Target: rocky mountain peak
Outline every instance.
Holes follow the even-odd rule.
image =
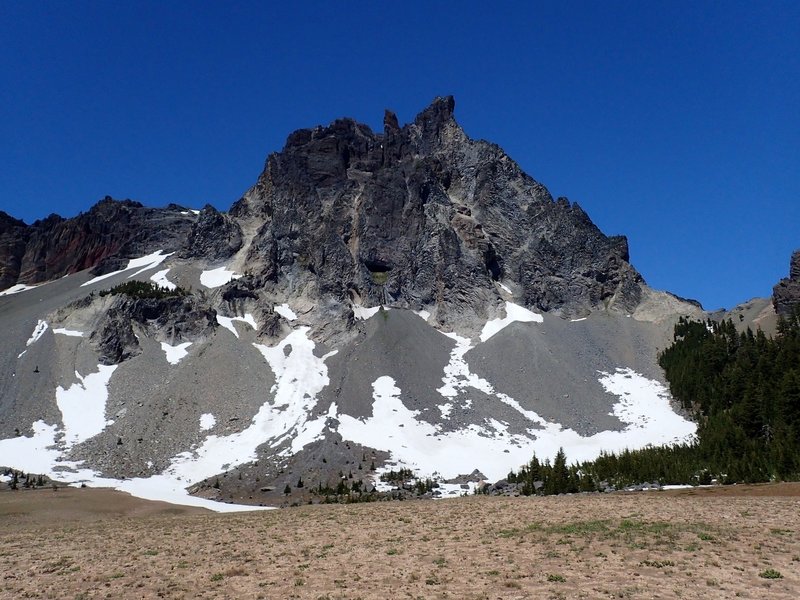
[[[452,330],[470,331],[501,311],[506,295],[533,309],[581,315],[598,308],[631,312],[641,300],[643,279],[630,264],[626,238],[604,236],[578,204],[561,197],[555,201],[545,187],[530,177],[497,145],[469,138],[457,123],[453,96],[439,97],[403,127],[393,112],[385,111],[383,133],[347,117],[290,134],[282,151],[271,154],[255,185],[225,214],[210,205],[198,212],[171,205],[165,209],[151,209],[129,200],[117,201],[107,197],[74,219],[39,223],[29,227],[4,226],[0,247],[6,256],[2,284],[35,283],[94,266],[99,274],[118,269],[130,258],[158,250],[177,251],[177,258],[215,263],[236,258],[237,268],[257,282],[259,302],[287,295],[310,305],[327,307],[317,325],[340,330],[352,322],[352,305],[410,308],[432,312],[432,322]]]
[[[794,306],[800,303],[800,249],[793,251],[790,261],[789,277],[783,279],[773,287],[773,304],[776,312],[780,315],[785,316],[791,313]]]
[[[598,306],[630,311],[639,301],[642,278],[628,263],[628,245],[624,237],[605,237],[579,206],[562,197],[555,202],[545,187],[528,176],[497,145],[470,139],[456,123],[452,96],[437,98],[411,122],[401,127],[394,112],[385,112],[383,135],[351,119],[340,119],[330,124],[291,133],[283,150],[270,156],[258,183],[231,209],[231,216],[254,218],[259,228],[247,250],[246,265],[275,289],[301,290],[307,300],[318,303],[333,297],[346,306],[351,301],[369,306],[432,307],[439,324],[483,320],[500,298],[496,281],[515,288],[526,305],[542,310],[560,310],[569,314],[586,312]]]

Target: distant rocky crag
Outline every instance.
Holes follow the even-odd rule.
[[[148,208],[139,203],[128,200],[119,201],[106,197],[88,211],[68,220],[54,214],[28,225],[0,211],[0,291],[16,284],[34,284],[52,280],[108,262],[107,271],[112,270],[119,264],[128,262],[126,257],[140,256],[158,249],[173,250],[181,246],[188,237],[197,218],[194,214],[176,205],[171,205],[165,208]]]
[[[773,303],[776,313],[782,316],[786,316],[790,314],[794,306],[800,304],[800,248],[792,254],[790,262],[789,277],[782,279],[773,287]]]

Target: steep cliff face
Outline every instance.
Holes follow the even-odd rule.
[[[800,250],[796,250],[792,255],[790,262],[789,277],[783,279],[773,287],[773,303],[776,312],[780,315],[785,316],[789,314],[795,305],[800,304]]]
[[[27,239],[27,225],[22,221],[14,218],[4,212],[0,211],[0,290],[8,288],[17,283],[19,276],[22,258],[25,252],[25,247]]]
[[[193,295],[162,298],[131,298],[125,295],[119,295],[114,297],[103,313],[90,337],[96,348],[101,363],[107,365],[117,364],[140,353],[141,349],[138,339],[134,331],[134,325],[146,331],[153,339],[173,345],[208,337],[217,327],[216,312]]]
[[[642,277],[630,266],[626,238],[604,236],[579,206],[561,197],[555,202],[545,187],[528,176],[497,145],[469,139],[453,118],[454,100],[441,97],[401,129],[394,114],[386,112],[383,134],[346,118],[328,126],[296,131],[290,136],[282,152],[271,155],[257,183],[230,211],[234,217],[264,220],[249,249],[247,263],[271,281],[291,280],[295,289],[304,287],[318,297],[415,308],[436,305],[436,319],[444,325],[470,312],[483,318],[486,305],[496,298],[496,281],[514,288],[528,306],[548,311],[560,309],[567,314],[584,313],[598,305],[630,311],[640,302]]]
[[[498,300],[499,282],[530,308],[581,315],[598,306],[631,312],[641,299],[642,278],[630,264],[626,238],[604,236],[578,205],[563,198],[554,200],[545,187],[528,176],[497,145],[470,139],[455,121],[453,97],[438,98],[411,123],[400,128],[396,116],[387,110],[382,134],[347,118],[325,126],[291,133],[282,152],[271,155],[255,186],[224,215],[209,205],[198,214],[172,204],[165,209],[150,209],[131,201],[118,202],[107,198],[72,220],[53,215],[30,226],[0,214],[0,287],[42,282],[94,266],[100,274],[121,268],[129,258],[161,249],[187,260],[200,259],[210,263],[228,260],[247,244],[239,265],[269,291],[302,295],[317,304],[334,302],[332,314],[346,317],[351,303],[433,310],[435,322],[456,327],[463,321],[485,319]]]
[[[176,205],[161,209],[147,208],[139,203],[128,200],[118,202],[107,196],[88,211],[70,219],[52,215],[29,226],[0,212],[0,290],[18,283],[32,284],[53,280],[65,275],[100,265],[99,272],[112,271],[131,258],[158,249],[172,252],[184,244],[197,218],[194,214]]]
[[[242,234],[240,226],[227,215],[221,213],[211,205],[207,205],[199,213],[197,221],[193,225],[185,244],[180,253],[182,258],[203,258],[214,261],[227,259],[234,255],[242,246]]]

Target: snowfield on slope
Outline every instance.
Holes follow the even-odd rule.
[[[200,276],[200,281],[203,286],[212,289],[224,285],[233,280],[241,277],[241,275],[229,270],[224,266],[215,269],[203,271]]]
[[[379,377],[373,383],[373,417],[360,419],[339,414],[339,432],[345,439],[392,453],[394,465],[413,469],[421,477],[453,478],[479,469],[492,482],[504,477],[510,469],[528,462],[534,453],[541,458],[552,458],[562,446],[571,462],[593,460],[603,451],[613,452],[653,445],[663,445],[694,441],[697,425],[672,411],[670,392],[659,382],[645,377],[628,368],[619,368],[613,373],[600,372],[598,380],[606,392],[617,397],[611,413],[626,425],[622,431],[603,431],[591,436],[582,436],[573,430],[546,420],[534,411],[525,409],[514,399],[496,391],[490,382],[472,373],[464,357],[473,346],[470,340],[453,333],[444,333],[456,342],[442,380],[443,386],[437,390],[448,402],[438,406],[443,418],[447,418],[464,388],[472,387],[508,405],[532,423],[526,435],[510,435],[505,425],[495,420],[480,425],[472,424],[461,430],[443,432],[439,426],[417,419],[418,412],[409,410],[402,401],[402,392],[390,376]],[[485,341],[513,322],[542,323],[543,317],[507,301],[505,318],[490,321],[484,326],[480,338]],[[469,407],[469,399],[463,405]]]
[[[166,289],[170,290],[174,290],[178,287],[167,278],[167,273],[171,270],[168,268],[157,272],[150,277],[150,280],[159,286]]]
[[[248,313],[243,317],[225,317],[218,314],[216,317],[217,323],[232,333],[239,339],[239,334],[234,325],[232,324],[236,321],[245,323],[255,330],[258,331],[258,325],[252,314]]]
[[[256,415],[243,431],[226,435],[210,434],[217,422],[211,412],[201,415],[197,428],[206,435],[198,445],[172,457],[167,468],[159,475],[122,480],[105,478],[77,463],[65,460],[65,451],[103,431],[109,423],[104,415],[109,382],[116,367],[98,366],[98,372],[78,377],[78,383],[56,389],[56,403],[62,415],[63,428],[40,420],[32,425],[32,436],[0,440],[0,456],[6,466],[41,474],[70,483],[112,487],[143,498],[209,508],[219,511],[255,510],[260,507],[226,504],[191,496],[185,489],[199,482],[256,459],[256,449],[266,442],[279,457],[290,457],[330,430],[350,441],[391,453],[390,467],[411,467],[419,477],[449,479],[479,469],[490,480],[497,480],[535,455],[551,459],[562,446],[571,462],[595,459],[601,452],[694,440],[696,425],[672,411],[668,390],[661,384],[624,367],[611,372],[598,372],[598,380],[605,392],[616,397],[611,412],[625,425],[621,431],[604,431],[585,437],[520,405],[514,398],[496,391],[492,383],[472,372],[464,356],[474,346],[473,341],[454,333],[443,333],[456,342],[437,391],[444,401],[438,409],[447,418],[455,405],[469,406],[462,393],[468,388],[475,388],[519,413],[531,425],[521,433],[510,434],[507,424],[492,418],[449,431],[420,417],[420,412],[409,409],[394,378],[384,375],[372,380],[372,417],[358,418],[340,412],[335,402],[322,414],[317,408],[317,396],[330,383],[325,362],[336,350],[318,358],[308,326],[299,326],[272,347],[254,343],[276,378]],[[542,316],[508,302],[505,317],[486,322],[479,339],[486,341],[513,322],[541,323]],[[189,342],[175,347],[161,344],[168,360],[176,364],[185,355]],[[258,328],[249,312],[245,317],[217,317],[220,323],[239,337],[232,322],[241,321]],[[31,338],[39,339],[48,326],[41,320]],[[379,309],[363,309],[362,317],[374,317]],[[460,485],[447,486],[448,494],[461,494]],[[281,311],[288,317],[288,306],[280,306]]]
[[[503,478],[510,469],[526,463],[534,453],[542,459],[554,457],[559,448],[563,447],[570,461],[587,461],[598,457],[601,451],[615,452],[630,448],[694,441],[696,425],[672,411],[668,392],[663,385],[627,369],[620,369],[612,374],[602,374],[600,382],[606,390],[619,398],[612,411],[627,426],[621,431],[605,431],[585,437],[556,423],[549,423],[537,415],[532,419],[544,425],[543,429],[530,429],[527,435],[510,435],[505,425],[493,419],[482,426],[474,424],[460,430],[444,432],[436,425],[416,419],[419,413],[407,408],[401,398],[402,392],[391,377],[383,376],[373,382],[373,416],[363,420],[344,415],[337,416],[340,422],[338,431],[345,439],[391,453],[394,466],[411,468],[421,477],[438,477],[450,479],[479,469],[491,482]]]
[[[25,291],[33,289],[38,286],[35,285],[17,284],[12,286],[1,292],[0,291],[0,296],[4,296],[17,294]]]
[[[165,342],[161,342],[161,347],[165,354],[168,362],[173,365],[177,365],[182,359],[188,355],[188,347],[192,345],[192,342],[186,342],[173,346]]]
[[[81,287],[85,287],[104,280],[138,267],[138,270],[128,276],[129,279],[161,264],[167,258],[174,253],[163,254],[163,250],[159,250],[151,254],[134,259],[130,259],[128,265],[123,269],[115,271],[102,275],[96,277],[82,284]]]

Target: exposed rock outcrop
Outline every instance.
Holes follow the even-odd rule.
[[[54,215],[30,226],[0,214],[0,282],[4,285],[41,282],[93,266],[97,275],[125,267],[128,259],[158,250],[178,251],[177,257],[216,265],[235,256],[238,270],[252,276],[257,287],[223,289],[223,299],[271,312],[271,298],[289,296],[319,310],[308,318],[323,339],[349,328],[353,322],[351,303],[429,309],[434,323],[451,330],[469,331],[502,309],[500,281],[520,305],[575,316],[599,307],[630,312],[641,302],[643,279],[630,264],[626,238],[603,235],[577,203],[561,198],[554,200],[545,187],[528,176],[497,145],[470,139],[455,121],[453,97],[438,98],[410,123],[400,127],[396,115],[387,110],[382,134],[350,119],[339,119],[328,126],[292,132],[281,152],[270,155],[258,182],[225,214],[208,205],[197,215],[176,205],[151,210],[135,202],[104,199],[86,213],[66,220]]]
[[[8,288],[17,283],[21,267],[22,258],[25,254],[26,236],[27,225],[22,221],[14,218],[4,212],[0,211],[0,290]]]
[[[498,299],[495,280],[513,286],[525,304],[544,311],[561,310],[567,314],[584,313],[598,306],[631,311],[640,301],[642,278],[630,264],[626,238],[604,236],[579,206],[561,197],[555,202],[545,187],[528,176],[496,145],[469,139],[453,118],[453,97],[437,99],[412,122],[400,128],[395,115],[387,111],[382,135],[350,119],[339,119],[327,127],[299,130],[290,135],[282,152],[271,155],[257,183],[231,210],[232,217],[264,220],[249,249],[246,263],[273,285],[285,284],[322,298],[410,307],[436,306],[434,319],[446,326],[471,316],[485,318],[486,309]]]
[[[197,217],[190,212],[175,205],[162,209],[148,208],[131,200],[119,201],[106,197],[88,211],[70,219],[52,215],[29,226],[0,212],[0,290],[18,283],[33,284],[51,280],[95,266],[99,274],[123,267],[129,258],[145,255],[159,249],[169,252],[180,248],[185,242]]]
[[[187,341],[193,341],[209,336],[217,325],[216,320],[216,312],[191,295],[162,298],[132,298],[119,294],[105,311],[98,325],[91,335],[90,340],[96,345],[100,359],[103,364],[117,364],[140,353],[141,349],[133,327],[136,324],[147,330],[149,335],[159,341],[164,341],[172,345]]]
[[[793,307],[800,303],[800,248],[792,254],[790,262],[789,277],[783,279],[773,287],[773,303],[776,312],[780,315],[785,316],[791,313]]]
[[[211,205],[206,205],[200,213],[189,234],[186,245],[179,255],[184,258],[203,258],[214,261],[224,260],[232,256],[242,247],[242,234],[239,225],[229,217],[221,213]]]

